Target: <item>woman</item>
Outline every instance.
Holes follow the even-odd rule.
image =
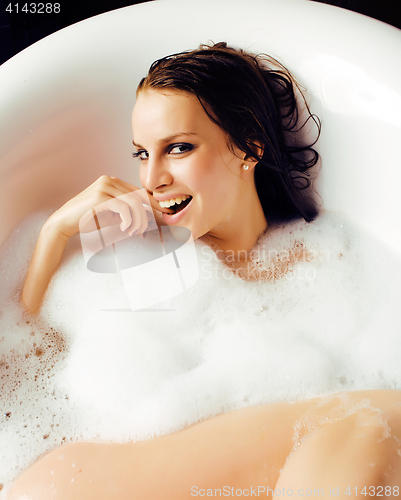
[[[137,187],[118,179],[103,176],[51,216],[42,229],[23,290],[22,301],[30,312],[37,312],[50,279],[60,262],[66,242],[78,231],[81,218],[95,207],[97,213],[102,211],[104,226],[122,220],[120,228],[131,234],[136,230],[146,230],[147,216],[142,202],[150,204],[156,211],[164,213],[164,223],[189,227],[194,239],[204,236],[220,250],[249,252],[272,220],[302,216],[311,221],[317,213],[313,200],[301,194],[310,184],[308,170],[317,163],[318,155],[311,146],[300,144],[305,123],[300,123],[296,95],[298,89],[288,72],[282,66],[277,70],[263,69],[263,60],[227,47],[221,43],[211,48],[205,48],[176,57],[165,58],[153,64],[147,77],[140,82],[133,117],[134,145],[138,146],[134,156],[141,159],[140,180],[149,197]],[[165,205],[184,197],[189,197],[171,210]],[[168,216],[189,202],[180,215]]]
[[[305,193],[310,186],[309,171],[319,158],[311,144],[305,145],[305,120],[298,115],[300,91],[288,72],[271,59],[253,56],[220,43],[162,59],[153,64],[147,77],[140,82],[133,114],[134,156],[139,158],[142,189],[118,179],[103,176],[53,214],[43,226],[32,260],[22,295],[22,301],[31,314],[38,311],[49,282],[61,259],[66,241],[82,227],[82,218],[95,209],[97,224],[104,226],[118,222],[122,232],[145,234],[151,206],[160,223],[188,227],[194,239],[202,238],[223,254],[237,255],[235,267],[248,266],[250,252],[272,221],[302,217],[309,221],[318,213],[314,203]],[[251,496],[310,495],[308,491],[319,490],[315,496],[349,498],[366,494],[372,496],[397,496],[401,477],[401,397],[397,391],[360,391],[293,403],[282,403],[244,409],[216,417],[176,434],[151,441],[121,444],[73,443],[53,451],[40,460],[16,481],[9,498],[190,498],[194,496]],[[271,276],[287,272],[279,263]],[[266,60],[276,67],[266,67]],[[304,112],[311,117],[306,105]]]

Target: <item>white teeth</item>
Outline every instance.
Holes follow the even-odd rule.
[[[180,204],[180,203],[188,198],[190,198],[190,196],[184,195],[184,196],[173,199],[163,201],[159,201],[159,205],[164,208],[168,208],[176,204]]]

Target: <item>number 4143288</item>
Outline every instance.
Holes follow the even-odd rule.
[[[358,491],[358,487],[353,487],[353,488],[349,486],[345,491],[345,495],[352,496],[365,496],[384,497],[390,497],[388,496],[394,497],[399,496],[400,491],[399,486],[392,486],[394,487],[388,486],[374,486],[364,487]]]
[[[33,14],[56,13],[60,13],[61,7],[60,3],[35,3],[26,3],[22,4],[14,3],[16,4],[9,3],[6,8],[6,12],[13,13],[29,13]]]

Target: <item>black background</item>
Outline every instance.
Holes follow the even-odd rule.
[[[57,0],[61,7],[59,14],[43,14],[9,13],[5,11],[10,2],[9,0],[0,0],[0,64],[31,44],[56,31],[77,22],[101,13],[142,2],[137,0]],[[375,18],[397,27],[401,29],[401,0],[313,0],[349,9]],[[14,0],[11,4],[19,3],[20,9],[25,3],[29,4],[29,0]],[[56,0],[40,0],[46,3],[56,4]],[[35,0],[36,5],[39,0]]]

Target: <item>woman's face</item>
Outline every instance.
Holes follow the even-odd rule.
[[[132,118],[134,144],[141,162],[140,169],[140,180],[143,187],[158,201],[170,200],[187,196],[192,198],[185,208],[171,216],[164,213],[163,218],[167,224],[187,227],[195,239],[207,233],[218,238],[224,237],[224,232],[238,226],[237,216],[243,219],[243,202],[249,193],[249,183],[253,184],[253,176],[241,168],[244,162],[229,149],[227,134],[217,125],[211,121],[196,97],[191,94],[170,89],[162,90],[145,89],[139,92]],[[188,199],[180,205],[188,203]]]

